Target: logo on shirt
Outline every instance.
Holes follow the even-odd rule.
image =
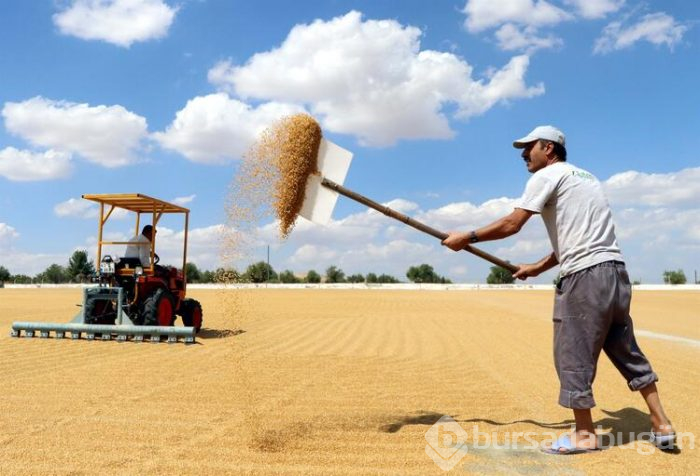
[[[591,174],[587,172],[580,170],[572,170],[572,175],[581,178],[589,180],[595,180],[595,177]]]

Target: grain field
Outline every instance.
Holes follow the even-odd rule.
[[[454,474],[693,474],[700,465],[700,457],[687,438],[679,454],[650,453],[651,445],[624,436],[611,449],[596,454],[565,457],[545,455],[520,443],[504,444],[516,434],[530,432],[540,442],[547,432],[563,433],[571,427],[571,413],[557,405],[558,385],[551,358],[551,291],[439,291],[298,289],[192,290],[190,296],[201,301],[206,321],[196,345],[10,338],[11,322],[28,320],[66,322],[78,311],[80,289],[0,289],[0,379],[0,475],[61,475],[416,474],[445,474],[426,454],[426,431],[440,418],[449,414],[470,436],[467,453],[450,471]],[[700,434],[700,314],[700,292],[636,292],[632,310],[641,345],[660,377],[659,389],[667,411],[678,431]],[[640,395],[631,392],[603,355],[594,391],[598,402],[593,419],[605,431],[623,435],[649,431],[648,417]],[[499,443],[486,447],[471,439],[474,431]],[[677,336],[685,340],[675,341],[657,336]]]

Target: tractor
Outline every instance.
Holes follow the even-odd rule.
[[[79,338],[84,333],[89,340],[98,336],[103,340],[108,340],[115,335],[117,340],[124,341],[130,337],[136,341],[142,341],[145,336],[150,336],[151,341],[160,341],[161,336],[166,336],[169,342],[176,342],[178,337],[183,337],[186,343],[194,343],[194,335],[201,329],[203,320],[202,307],[198,301],[186,297],[186,271],[189,209],[141,194],[89,194],[81,197],[98,203],[100,207],[98,222],[97,261],[99,268],[94,279],[98,285],[84,288],[81,311],[69,324],[59,324],[24,322],[13,322],[12,336],[19,337],[24,330],[26,337],[33,337],[37,330],[42,337],[48,337],[53,330],[59,339],[69,332],[73,338]],[[104,225],[117,208],[135,213],[135,235],[139,235],[142,215],[151,217],[150,224],[154,232],[163,214],[182,214],[184,218],[184,237],[182,269],[159,265],[159,258],[156,252],[156,232],[152,233],[150,241],[143,241],[136,246],[149,246],[150,263],[142,263],[139,258],[114,256],[102,253],[105,245],[134,245],[133,242],[105,240],[103,235]],[[177,316],[181,317],[183,326],[174,326]]]

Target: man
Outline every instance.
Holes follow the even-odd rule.
[[[599,181],[591,174],[566,162],[565,135],[553,126],[541,126],[513,143],[514,148],[523,149],[522,156],[529,172],[533,174],[519,203],[512,213],[488,225],[470,232],[452,232],[442,243],[457,252],[472,243],[506,238],[518,232],[533,214],[541,214],[554,251],[536,263],[519,265],[513,276],[522,280],[536,276],[560,264],[560,279],[556,287],[554,307],[554,362],[560,382],[559,404],[573,410],[576,426],[574,432],[561,438],[545,451],[554,454],[570,454],[595,451],[598,447],[590,409],[595,406],[592,389],[599,354],[602,349],[627,381],[630,389],[641,393],[650,411],[654,444],[661,449],[674,449],[675,433],[663,410],[655,382],[659,380],[635,341],[630,313],[631,285],[615,235],[611,211]]]
[[[141,234],[130,239],[125,251],[124,258],[139,258],[142,266],[145,267],[150,267],[151,261],[151,243],[153,240],[153,235],[158,232],[153,229],[152,225],[145,225],[142,230]]]

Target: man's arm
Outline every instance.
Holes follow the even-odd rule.
[[[508,237],[519,232],[523,226],[535,212],[516,207],[512,213],[490,224],[473,231],[479,242],[484,241],[496,240]],[[455,251],[463,250],[469,243],[473,232],[451,232],[447,238],[441,243]]]
[[[529,277],[535,277],[559,264],[558,260],[554,252],[535,263],[529,264],[522,264],[518,265],[518,270],[513,275],[513,277],[523,280]]]

